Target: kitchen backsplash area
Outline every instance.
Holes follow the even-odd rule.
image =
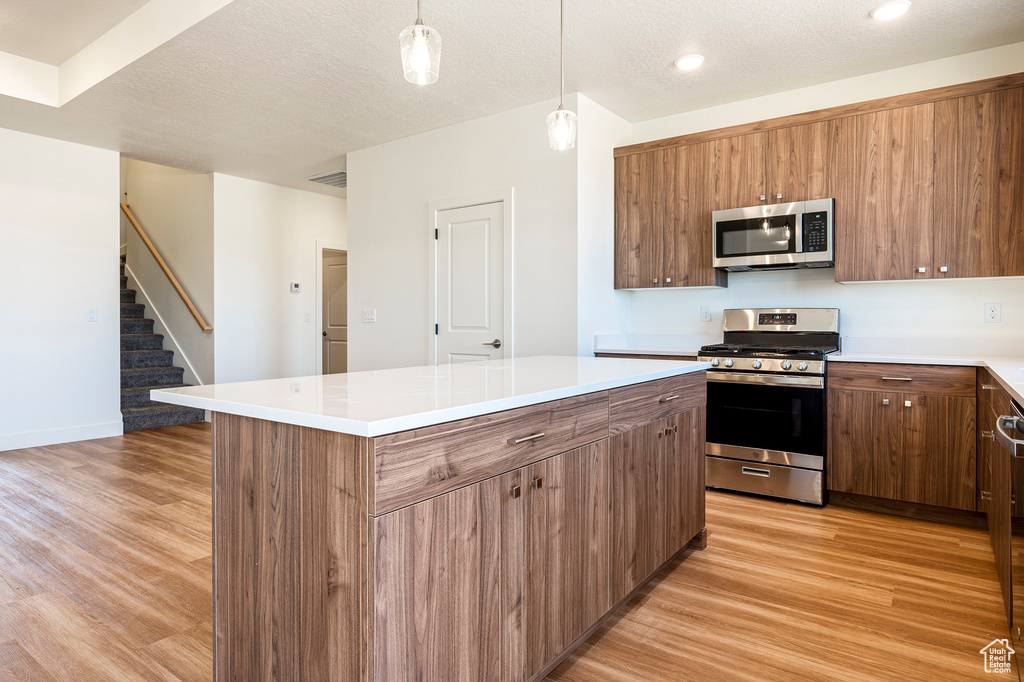
[[[840,335],[860,339],[914,339],[919,345],[925,341],[932,346],[926,352],[956,353],[966,340],[977,351],[982,343],[986,352],[1002,355],[1024,351],[1024,278],[999,278],[836,284],[833,269],[818,270],[730,273],[728,288],[638,290],[630,292],[630,336],[661,347],[680,347],[677,342],[694,346],[721,339],[722,311],[727,308],[834,307],[841,309]],[[986,322],[986,304],[998,304],[1000,322]],[[701,306],[710,307],[711,321],[701,321]]]

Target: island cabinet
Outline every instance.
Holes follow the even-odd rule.
[[[215,412],[215,668],[221,680],[540,680],[658,570],[694,540],[702,547],[704,520],[703,475],[705,372],[693,372],[375,437],[360,437]]]
[[[976,429],[975,368],[922,365],[838,362],[829,367],[828,418],[829,490],[906,502],[973,511],[976,507]]]

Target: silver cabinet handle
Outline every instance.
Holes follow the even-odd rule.
[[[914,380],[912,378],[900,377],[886,377],[882,376],[880,380],[887,381],[893,381],[910,382]]]
[[[532,485],[535,490],[540,490],[543,486],[543,479],[542,477],[534,480]]]
[[[993,386],[989,384],[982,384],[981,388],[983,389],[981,390],[993,390]]]
[[[926,273],[926,268],[924,267],[919,267],[917,270],[918,273]]]
[[[666,403],[674,400],[679,398],[681,396],[677,395],[671,395],[673,396],[663,397],[659,398],[659,403]]]
[[[905,400],[904,402],[904,406],[910,408],[908,407],[912,407],[912,402],[909,400]]]
[[[888,399],[882,399],[882,405],[885,406],[889,406],[890,402],[890,400]]]
[[[980,433],[981,438],[986,438],[994,441],[996,440],[995,431],[993,430],[982,430]]]
[[[749,475],[763,477],[770,477],[772,471],[765,469],[761,469],[749,467],[742,467],[741,472],[746,475]]]
[[[492,346],[497,349],[501,347],[502,343],[500,339],[496,339],[491,342],[485,342],[481,345],[488,346]]]
[[[525,437],[508,439],[507,442],[510,445],[517,445],[526,442],[532,441],[541,438],[545,436],[544,431],[539,433],[533,434]]]
[[[521,495],[521,487],[517,485],[510,488],[510,496],[514,499],[518,499]]]
[[[945,273],[948,272],[948,267],[946,266],[942,266],[938,269],[941,273]]]
[[[1012,428],[1019,431],[1019,421],[1017,417],[1013,416],[1006,416],[1000,415],[996,421],[996,438],[1005,450],[1015,457],[1024,457],[1024,440],[1014,439],[1003,428]]]

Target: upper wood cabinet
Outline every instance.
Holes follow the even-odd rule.
[[[951,236],[942,243],[942,262],[948,264],[951,277],[1024,276],[1024,87],[964,97],[944,104],[956,109],[954,123],[959,123],[948,135],[956,135],[955,161],[948,155],[947,185],[955,177],[954,191],[949,193],[957,203],[944,207],[955,219],[950,226]]]
[[[689,147],[658,150],[615,158],[615,248],[614,287],[620,289],[695,286],[725,286],[726,274],[711,268],[711,213],[714,201],[714,142]]]
[[[763,132],[726,138],[716,141],[716,168],[715,209],[719,210],[757,205],[763,203],[770,204],[828,198],[834,195],[835,175],[836,121],[824,121]]]
[[[838,123],[838,175],[836,197],[835,239],[836,247],[836,280],[844,281],[911,279],[930,277],[932,270],[932,239],[934,175],[934,104],[928,104],[887,110],[841,119]]]

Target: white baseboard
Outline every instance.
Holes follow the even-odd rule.
[[[44,446],[49,445],[123,435],[123,423],[120,421],[48,430],[13,434],[0,435],[0,452],[10,450]]]

